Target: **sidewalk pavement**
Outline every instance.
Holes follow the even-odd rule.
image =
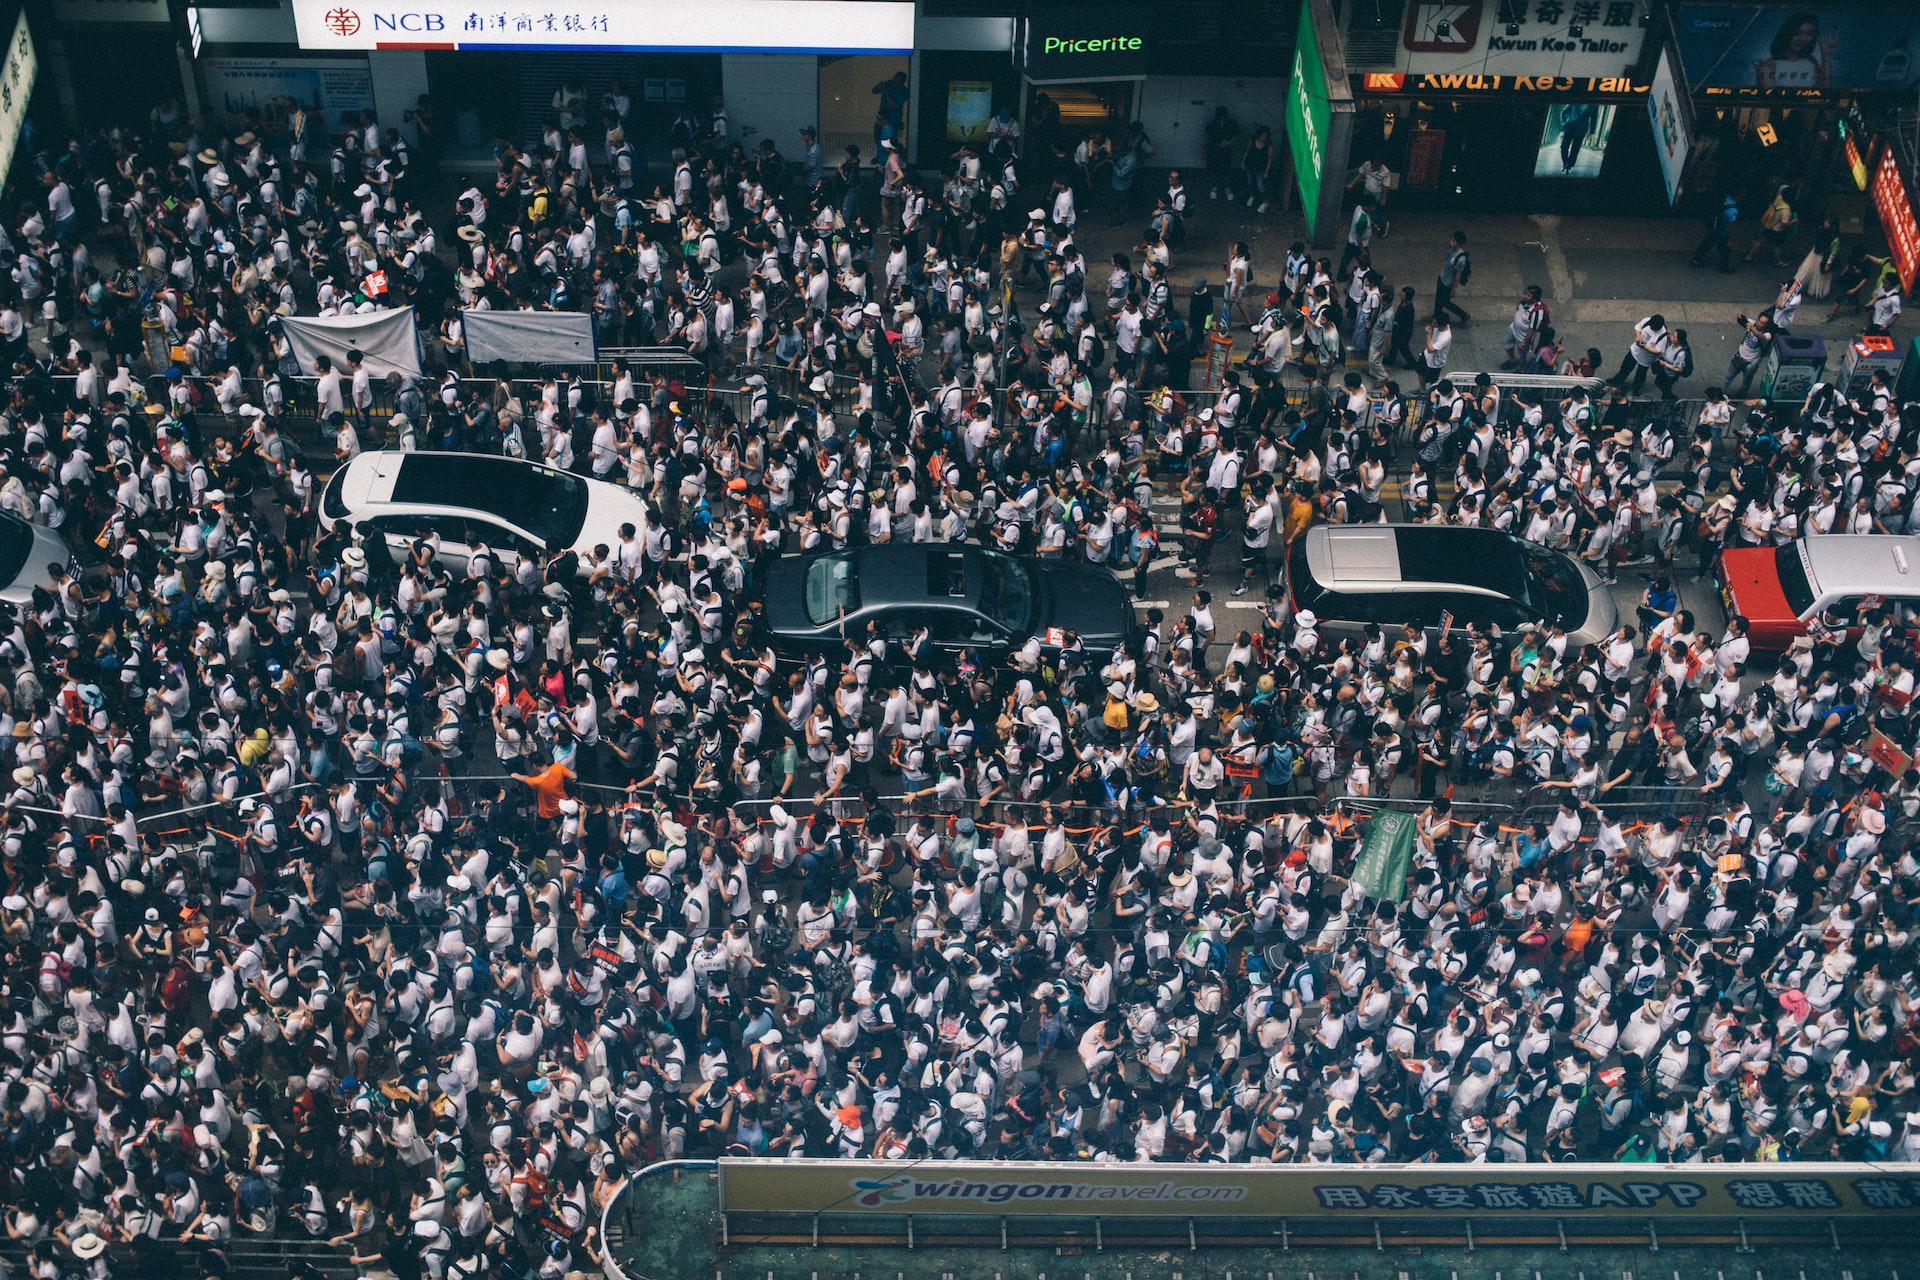
[[[1612,376],[1630,344],[1634,322],[1655,311],[1689,333],[1696,373],[1676,387],[1682,398],[1698,398],[1723,375],[1741,334],[1736,313],[1754,314],[1771,302],[1809,248],[1803,241],[1789,248],[1789,268],[1775,269],[1765,253],[1751,265],[1739,264],[1749,238],[1735,236],[1733,273],[1689,266],[1705,227],[1696,219],[1670,216],[1639,218],[1396,213],[1388,209],[1389,235],[1373,239],[1372,260],[1395,298],[1402,285],[1412,285],[1424,321],[1450,233],[1464,230],[1474,268],[1469,288],[1455,291],[1456,302],[1474,316],[1471,324],[1455,324],[1451,369],[1497,372],[1504,358],[1503,341],[1521,292],[1527,285],[1540,285],[1560,337],[1576,352],[1598,347],[1604,360],[1603,376]],[[1257,214],[1242,202],[1209,199],[1205,187],[1191,185],[1186,246],[1174,253],[1171,281],[1178,299],[1199,274],[1218,292],[1231,243],[1243,240],[1251,250],[1255,282],[1262,293],[1279,278],[1289,243],[1307,238],[1298,211]],[[1846,343],[1865,329],[1864,312],[1821,323],[1833,301],[1808,298],[1800,306],[1793,333],[1823,338],[1829,347],[1828,377],[1841,372]],[[1108,228],[1106,206],[1081,214],[1077,235],[1090,264],[1104,264],[1114,251],[1130,252],[1145,225],[1144,215],[1121,228]],[[1337,265],[1346,236],[1345,217],[1338,228],[1323,228],[1314,252]],[[1920,312],[1910,308],[1893,325],[1892,335],[1904,350],[1920,327]],[[1136,207],[1164,188],[1164,173],[1135,191]],[[1243,327],[1234,356],[1246,349]]]

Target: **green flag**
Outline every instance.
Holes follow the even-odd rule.
[[[1407,892],[1406,879],[1410,869],[1415,839],[1415,819],[1409,814],[1390,810],[1378,810],[1371,815],[1365,840],[1352,876],[1353,882],[1371,897],[1399,902],[1404,900]]]

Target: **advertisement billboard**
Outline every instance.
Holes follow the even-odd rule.
[[[1891,147],[1883,146],[1869,185],[1872,200],[1903,288],[1911,291],[1920,267],[1920,225],[1916,225],[1914,210]]]
[[[371,70],[365,60],[246,58],[215,57],[203,60],[208,110],[226,119],[245,114],[259,126],[274,132],[286,128],[293,110],[320,111],[330,125],[353,120],[361,110],[375,110]]]
[[[760,52],[908,55],[914,50],[914,4],[887,0],[646,0],[570,0],[537,9],[480,8],[461,0],[291,0],[300,48],[322,52],[381,49],[493,49]]]
[[[1286,104],[1285,126],[1309,236],[1314,234],[1331,125],[1327,85],[1313,18],[1313,5],[1303,4]]]
[[[169,21],[168,7],[165,0],[54,0],[52,8],[55,17],[62,23],[121,22],[143,24],[163,24]]]
[[[1659,1164],[1296,1166],[918,1162],[905,1169],[885,1161],[721,1159],[720,1208],[726,1213],[1155,1216],[1193,1217],[1439,1215],[1567,1217],[1790,1214],[1816,1218],[1920,1210],[1920,1171],[1895,1171],[1864,1164],[1721,1165]]]
[[[952,80],[948,83],[946,136],[950,142],[981,142],[985,140],[992,113],[994,87],[991,81]]]
[[[1663,49],[1655,67],[1647,104],[1658,159],[1670,204],[1676,201],[1691,145],[1686,103],[1677,90],[1673,76],[1671,51]]]
[[[1555,104],[1548,112],[1536,161],[1535,177],[1599,178],[1617,109],[1611,104]]]
[[[1536,3],[1531,0],[1413,0],[1408,4],[1396,68],[1417,73],[1465,73],[1568,77],[1604,77],[1628,73],[1639,56],[1645,34],[1637,5],[1618,3]]]
[[[1796,7],[1789,9],[1720,4],[1682,6],[1674,26],[1685,77],[1695,92],[1705,95],[1733,93],[1783,97],[1819,97],[1850,91],[1903,91],[1920,81],[1920,11],[1900,6],[1854,9]]]

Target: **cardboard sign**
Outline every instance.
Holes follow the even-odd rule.
[[[1875,764],[1896,778],[1901,778],[1912,765],[1912,757],[1879,729],[1870,731],[1866,746],[1866,753]]]

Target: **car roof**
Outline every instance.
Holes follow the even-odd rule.
[[[357,455],[346,467],[340,498],[357,519],[389,514],[396,508],[405,513],[483,516],[520,530],[522,525],[494,499],[513,493],[531,472],[566,476],[584,486],[587,480],[537,463],[493,455],[457,452],[426,452],[395,450],[370,450]]]
[[[1855,535],[1831,534],[1807,538],[1802,542],[1803,557],[1818,595],[1837,594],[1920,595],[1920,537],[1896,535]]]
[[[404,451],[386,500],[407,505],[431,505],[492,510],[485,502],[486,498],[522,480],[532,467],[544,472],[554,471],[525,461],[492,455],[465,453],[425,453]]]
[[[862,607],[910,604],[917,606],[971,606],[978,597],[982,584],[979,569],[985,554],[981,548],[933,544],[889,543],[860,549],[858,563]],[[958,573],[961,592],[935,591],[935,578]]]
[[[1492,592],[1513,596],[1521,595],[1525,570],[1515,538],[1499,531],[1452,526],[1371,525],[1315,526],[1308,531],[1308,565],[1316,580],[1330,590],[1417,590],[1434,588]]]

